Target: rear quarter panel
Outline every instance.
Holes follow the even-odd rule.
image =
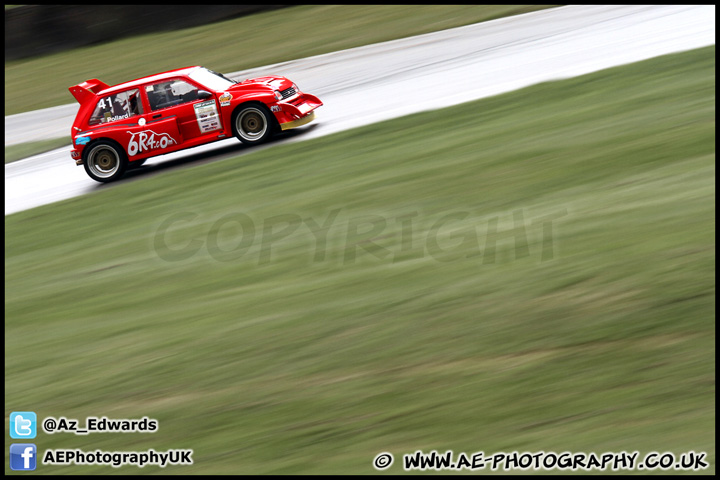
[[[79,133],[75,138],[74,143],[80,155],[82,155],[83,150],[95,141],[102,139],[111,139],[120,145],[126,153],[130,162],[135,161],[185,148],[178,126],[176,117],[172,116],[140,125],[138,121],[108,125]]]

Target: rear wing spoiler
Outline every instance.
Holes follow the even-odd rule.
[[[110,87],[109,86],[97,79],[92,79],[69,88],[70,93],[72,94],[81,105],[95,98],[99,92]]]

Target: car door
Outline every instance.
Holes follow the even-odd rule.
[[[175,78],[155,83],[146,86],[145,89],[151,112],[151,117],[149,121],[160,121],[167,119],[174,118],[177,123],[180,135],[184,142],[192,144],[202,143],[202,137],[208,136],[215,139],[222,128],[218,106],[214,95],[203,98],[200,87],[183,78]]]

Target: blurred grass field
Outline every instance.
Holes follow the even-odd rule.
[[[708,473],[715,472],[715,47],[655,59],[299,143],[282,145],[230,159],[128,181],[86,196],[6,216],[6,411],[31,410],[43,417],[156,418],[160,429],[154,434],[38,435],[37,448],[82,448],[88,450],[194,449],[193,467],[158,467],[38,466],[36,473],[289,474],[373,474],[373,456],[387,450],[397,458],[388,473],[402,473],[401,456],[417,450],[563,452],[707,452]],[[325,249],[318,249],[305,223],[262,253],[263,234],[282,232],[281,218],[312,219],[320,225],[336,210]],[[243,253],[237,222],[217,228],[219,220],[247,215],[255,228],[253,245]],[[158,233],[169,219],[176,219],[164,240],[176,252],[198,248],[190,258],[166,261],[169,250],[157,247]],[[372,234],[347,235],[360,218],[387,224]],[[526,250],[510,231],[521,223],[527,236]],[[487,250],[495,223],[498,234],[494,261]],[[442,227],[434,245],[434,226],[456,214]],[[549,239],[553,258],[542,260]],[[553,218],[551,236],[544,228],[547,218]]]
[[[64,147],[72,147],[71,139],[69,135],[67,138],[59,138],[34,142],[23,143],[6,147],[5,148],[5,164],[23,159],[42,153]]]
[[[191,65],[203,65],[220,72],[231,72],[451,28],[547,8],[553,5],[306,5],[291,7],[186,29],[137,36],[60,53],[5,63],[5,116],[75,102],[67,88],[93,77],[112,85],[155,73]]]

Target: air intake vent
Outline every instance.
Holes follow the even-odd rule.
[[[291,87],[285,90],[280,91],[281,94],[283,99],[285,99],[289,98],[293,96],[297,93],[295,89]]]

